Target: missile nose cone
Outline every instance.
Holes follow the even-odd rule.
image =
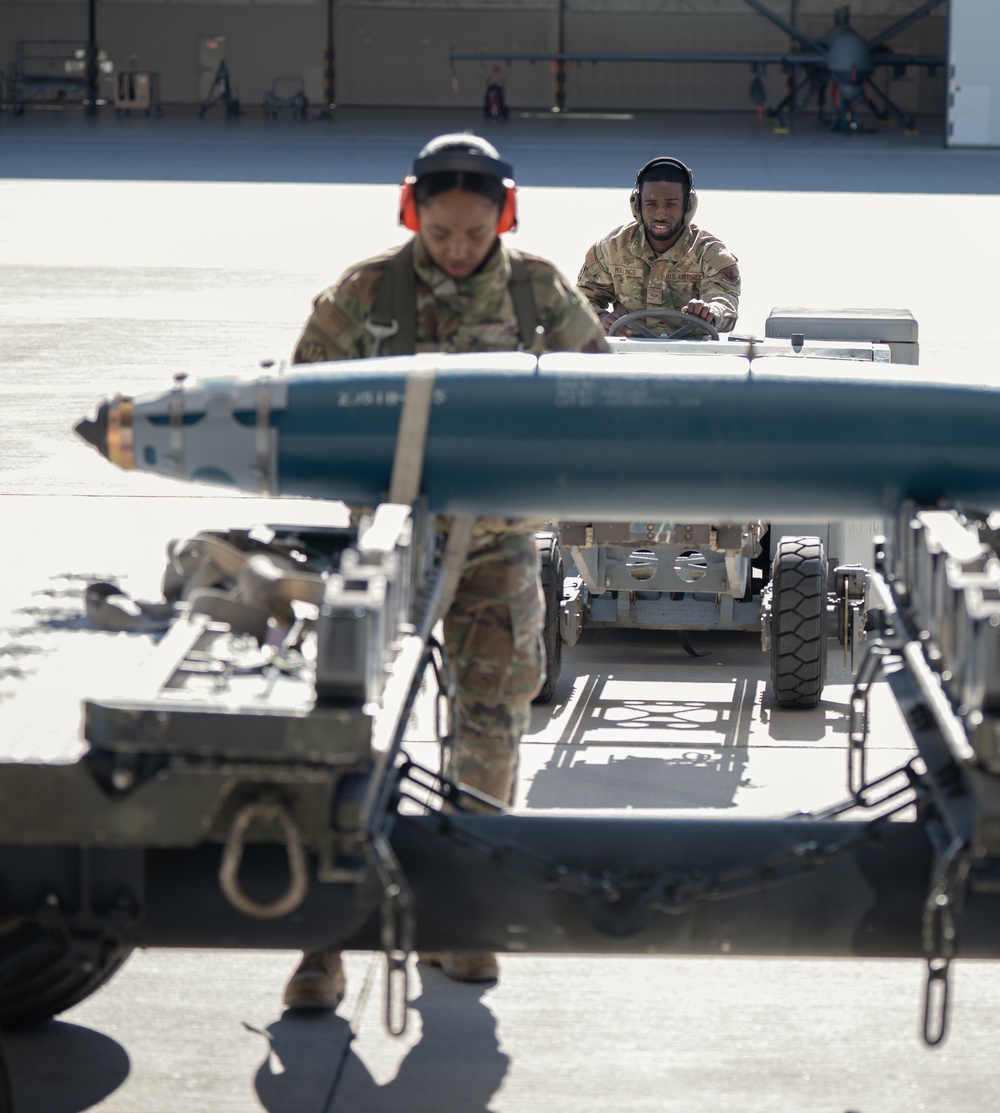
[[[75,425],[74,430],[79,437],[95,448],[104,456],[108,456],[107,433],[108,402],[104,401],[99,407],[94,420],[84,418]]]
[[[97,449],[103,456],[123,469],[132,469],[134,465],[132,418],[133,414],[132,399],[121,395],[117,395],[101,403],[93,420],[85,418],[75,426],[75,432],[85,441]]]

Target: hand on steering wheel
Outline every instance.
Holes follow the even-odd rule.
[[[613,336],[623,327],[628,326],[642,338],[676,340],[687,338],[693,332],[702,332],[709,338],[715,340],[721,339],[718,330],[709,322],[698,316],[677,310],[662,308],[652,308],[627,314],[615,320],[608,330],[608,336]],[[645,318],[655,318],[667,321],[679,322],[681,327],[667,336],[659,336],[636,322]]]

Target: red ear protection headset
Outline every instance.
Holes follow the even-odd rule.
[[[419,178],[433,173],[446,172],[457,173],[462,172],[479,174],[499,180],[506,188],[497,227],[498,235],[517,228],[516,191],[512,165],[502,159],[492,145],[479,137],[469,134],[450,134],[438,137],[425,146],[415,160],[402,184],[399,207],[399,223],[411,231],[419,231],[420,225],[415,195],[415,186]]]
[[[636,174],[635,185],[630,196],[630,207],[636,219],[640,220],[640,210],[639,206],[641,186],[644,178],[649,171],[658,166],[668,166],[680,171],[684,178],[685,212],[691,211],[691,199],[694,194],[693,173],[691,169],[680,160],[669,157],[658,157],[647,162]]]

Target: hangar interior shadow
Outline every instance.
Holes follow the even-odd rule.
[[[0,140],[4,149],[3,177],[10,179],[396,184],[418,147],[433,135],[449,131],[472,130],[488,136],[515,165],[520,186],[627,188],[631,174],[657,150],[679,152],[697,171],[697,187],[714,190],[993,194],[1000,191],[1000,150],[945,148],[942,117],[923,118],[918,135],[903,135],[897,128],[855,135],[832,133],[815,120],[804,120],[788,135],[776,135],[752,113],[636,112],[628,120],[589,114],[512,113],[508,121],[486,121],[473,109],[338,108],[329,119],[284,121],[199,119],[178,107],[161,119],[88,117],[76,112],[0,116]]]

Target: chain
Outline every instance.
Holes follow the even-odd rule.
[[[381,941],[386,957],[385,1025],[392,1036],[402,1036],[407,1028],[409,991],[408,959],[413,950],[415,931],[413,896],[395,854],[386,838],[381,833],[372,839],[376,868],[383,886],[381,910]]]
[[[881,675],[885,660],[892,652],[889,646],[881,639],[876,639],[871,644],[860,665],[850,700],[848,766],[848,790],[856,799],[860,799],[867,785],[866,744],[869,733],[869,709],[872,686]]]
[[[861,833],[822,846],[813,840],[804,840],[765,861],[709,872],[698,869],[664,871],[653,877],[629,874],[626,870],[596,876],[585,870],[576,870],[535,849],[496,840],[471,831],[454,821],[456,812],[469,811],[470,801],[478,811],[488,800],[409,760],[401,769],[401,775],[448,803],[449,811],[429,811],[437,820],[439,833],[490,858],[508,872],[538,887],[571,893],[586,899],[597,928],[611,935],[628,935],[640,930],[649,912],[656,910],[669,914],[684,914],[698,902],[730,899],[792,883],[822,868],[833,859],[864,845],[882,843],[893,835],[892,817],[918,804],[918,776],[911,761],[867,786],[869,790],[887,784],[887,790],[876,799],[860,794],[817,815],[799,815],[803,818],[829,819],[855,809],[888,808],[867,823]],[[410,794],[401,786],[399,795],[426,807],[426,800]],[[888,782],[902,776],[903,783],[894,787]],[[908,834],[908,824],[894,834]]]
[[[950,963],[955,953],[956,931],[954,915],[961,910],[971,862],[968,844],[956,838],[940,858],[923,908],[922,923],[922,942],[927,961],[922,1032],[925,1043],[935,1047],[944,1040],[947,1031]]]
[[[449,659],[443,645],[434,637],[429,640],[430,654],[430,662],[435,680],[437,692],[435,703],[435,735],[441,748],[441,769],[444,776],[450,779],[454,777],[456,735],[455,731],[456,693],[455,682]]]

